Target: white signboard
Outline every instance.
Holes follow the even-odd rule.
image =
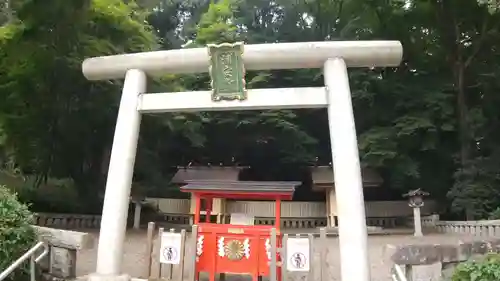
[[[230,222],[230,224],[235,225],[254,225],[254,217],[243,213],[231,213]]]
[[[181,233],[174,233],[164,232],[161,237],[160,258],[160,263],[169,264],[180,264],[181,256]]]
[[[297,271],[306,272],[310,270],[310,247],[308,238],[288,238],[286,244],[286,263],[288,271]]]

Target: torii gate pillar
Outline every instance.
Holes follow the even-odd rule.
[[[205,48],[172,50],[91,58],[83,62],[83,73],[90,80],[125,79],[115,131],[106,187],[98,249],[96,272],[88,278],[93,281],[127,281],[131,279],[121,269],[129,200],[140,122],[141,113],[231,110],[244,110],[298,108],[327,108],[328,115],[339,225],[339,237],[342,281],[369,281],[370,277],[367,247],[367,233],[363,193],[356,132],[347,71],[347,67],[371,67],[398,66],[402,58],[402,47],[399,41],[333,41],[325,42],[287,43],[247,45],[242,57],[246,70],[259,70],[313,68],[323,68],[325,87],[309,88],[255,89],[245,91],[245,100],[235,101],[213,101],[212,91],[146,94],[146,75],[159,75],[167,73],[187,73],[208,72],[211,58]]]

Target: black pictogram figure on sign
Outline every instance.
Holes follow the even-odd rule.
[[[166,247],[163,251],[163,255],[166,261],[174,261],[177,257],[177,250],[175,248],[168,246],[170,247]]]
[[[306,264],[306,258],[304,254],[302,253],[297,252],[297,253],[292,254],[290,262],[292,266],[298,269],[303,269]]]

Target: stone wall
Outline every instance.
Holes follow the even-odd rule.
[[[438,280],[449,280],[454,269],[457,264],[474,258],[479,258],[488,253],[495,252],[500,252],[500,238],[490,238],[492,239],[475,240],[453,244],[422,244],[400,245],[387,245],[384,250],[386,262],[392,263],[402,268],[408,281],[417,280],[427,280],[431,281]]]
[[[47,280],[68,280],[76,278],[76,272],[77,252],[80,250],[84,250],[93,248],[95,243],[94,238],[88,233],[49,228],[45,227],[34,226],[39,236],[39,240],[47,243],[49,247],[49,255],[41,261],[41,267]]]

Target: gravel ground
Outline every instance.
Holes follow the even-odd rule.
[[[389,275],[391,264],[385,260],[384,251],[384,246],[388,244],[393,244],[398,245],[403,244],[428,243],[432,244],[437,243],[451,243],[467,239],[466,237],[432,234],[434,235],[428,235],[423,238],[416,238],[410,235],[400,234],[396,235],[371,235],[368,240],[370,267],[372,280],[377,281],[390,281]],[[146,264],[145,250],[146,246],[146,231],[129,231],[126,236],[125,251],[123,262],[123,269],[125,273],[137,278],[144,278],[146,275],[145,263]],[[329,280],[340,280],[340,273],[338,237],[327,237],[329,251],[327,261],[328,271],[330,276]],[[92,249],[79,252],[77,263],[77,276],[83,276],[95,271],[95,267],[97,247]],[[250,278],[232,276],[225,279],[229,281],[250,280]],[[315,248],[314,264],[318,265],[320,262],[319,250]],[[186,263],[184,276],[187,278],[193,273]],[[304,280],[303,276],[298,275],[294,276],[289,275],[290,280]],[[314,280],[319,280],[319,270],[314,270]],[[188,247],[186,256],[190,256],[193,251],[192,247]],[[97,242],[98,234],[94,230],[91,234],[95,235]],[[174,272],[174,277],[178,273]],[[421,280],[426,280],[426,278],[420,279]],[[203,275],[201,279],[205,279]]]

